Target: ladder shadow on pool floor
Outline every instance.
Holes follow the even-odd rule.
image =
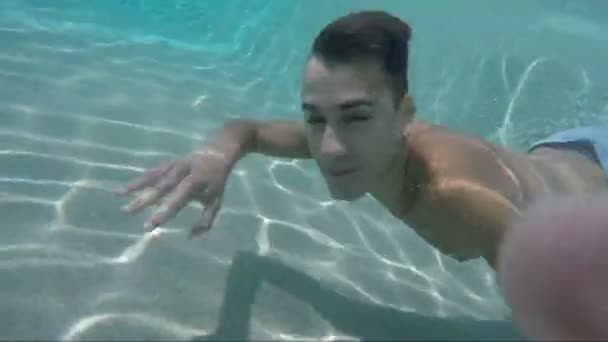
[[[224,299],[216,331],[209,335],[195,337],[192,341],[215,341],[219,340],[242,341],[251,340],[250,331],[251,311],[261,284],[267,282],[308,304],[331,325],[342,333],[364,341],[393,340],[429,340],[504,341],[524,341],[523,337],[515,330],[511,321],[478,321],[470,319],[438,318],[400,311],[393,308],[368,303],[350,298],[322,286],[318,281],[303,273],[283,264],[278,260],[245,252],[236,255],[228,274]]]

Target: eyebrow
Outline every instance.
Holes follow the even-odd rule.
[[[365,99],[356,99],[352,100],[346,101],[338,105],[339,109],[342,111],[344,111],[361,106],[371,106],[372,104],[373,103],[369,100]],[[302,103],[302,110],[307,111],[318,111],[318,107],[316,105],[309,103],[306,102]]]

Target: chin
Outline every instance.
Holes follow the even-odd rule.
[[[332,189],[330,186],[329,191],[332,199],[344,201],[353,201],[358,199],[364,196],[365,192],[358,191],[354,191],[351,189]]]

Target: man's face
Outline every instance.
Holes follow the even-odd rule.
[[[384,173],[391,163],[404,149],[401,139],[408,114],[395,105],[395,100],[387,79],[378,65],[367,62],[362,62],[337,65],[333,64],[329,65],[314,56],[307,63],[304,75],[302,94],[302,107],[305,116],[307,140],[313,156],[327,184],[333,198],[345,200],[354,200],[372,190],[382,178]]]

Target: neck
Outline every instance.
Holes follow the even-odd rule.
[[[380,181],[375,190],[370,194],[391,212],[401,214],[405,211],[409,211],[415,202],[417,182],[416,178],[412,172],[412,154],[407,141],[409,136],[404,136],[403,143],[400,147],[401,149],[384,173],[379,177]]]

